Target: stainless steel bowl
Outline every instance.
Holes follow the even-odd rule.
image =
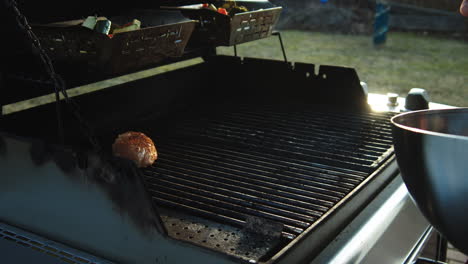
[[[401,174],[409,192],[419,208],[432,225],[440,232],[457,248],[464,253],[468,255],[468,108],[455,108],[440,110],[426,110],[401,114],[392,118],[393,137],[396,155]]]

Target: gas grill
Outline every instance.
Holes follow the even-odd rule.
[[[76,96],[69,100],[80,107],[77,115],[65,100],[3,115],[0,124],[0,222],[8,234],[2,236],[14,242],[22,237],[55,241],[50,250],[39,250],[64,261],[64,255],[56,252],[72,252],[65,260],[80,264],[79,259],[92,259],[96,262],[153,263],[303,263],[351,262],[409,263],[415,259],[431,232],[430,227],[411,202],[398,175],[392,144],[390,120],[400,109],[395,107],[381,113],[371,110],[356,72],[349,68],[217,55],[212,46],[200,46],[189,42],[183,57],[166,59],[139,69],[202,57],[191,65]],[[138,170],[131,162],[111,157],[111,146],[118,134],[130,130],[143,132],[155,141],[159,157],[152,166]],[[51,85],[18,78],[18,73],[5,70],[3,74],[3,106],[52,92]],[[69,69],[57,69],[70,87],[111,77],[94,73],[89,79],[79,79]],[[393,257],[382,261],[376,251]],[[36,246],[29,242],[24,245],[26,251]],[[62,135],[57,129],[57,120],[61,120]],[[371,223],[374,227],[359,231]],[[89,141],[90,131],[96,142]],[[95,144],[102,146],[102,152],[96,149]]]

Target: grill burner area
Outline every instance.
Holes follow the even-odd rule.
[[[266,253],[265,248],[278,251],[316,222],[325,218],[327,213],[339,203],[347,200],[353,191],[393,154],[390,122],[391,113],[351,113],[305,105],[290,107],[278,106],[229,105],[199,112],[181,114],[163,126],[158,124],[148,132],[157,145],[159,158],[153,166],[143,170],[147,186],[156,204],[163,207],[163,218],[169,235],[233,255],[257,261]],[[218,243],[209,243],[204,239],[196,236],[214,236],[218,239],[224,238],[223,233],[230,234],[230,230],[218,229],[215,223],[232,226],[234,237],[256,232],[245,228],[252,217],[266,223],[282,224],[281,240],[264,234],[257,234],[257,250],[252,252],[239,250],[236,243],[223,246]],[[173,230],[180,229],[184,220],[186,229],[195,231],[183,238]],[[212,224],[199,224],[207,220]],[[181,213],[187,217],[174,216]],[[147,120],[145,130],[149,131]]]

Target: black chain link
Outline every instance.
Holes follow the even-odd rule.
[[[91,128],[88,123],[81,114],[80,108],[78,104],[68,96],[65,84],[62,78],[56,73],[51,60],[45,51],[42,47],[38,38],[34,33],[25,16],[21,13],[17,7],[17,4],[15,0],[9,0],[9,6],[14,13],[18,24],[23,32],[26,33],[33,46],[37,50],[42,63],[50,79],[49,84],[53,84],[56,99],[58,126],[58,130],[61,143],[64,143],[64,137],[62,117],[60,107],[60,93],[62,94],[73,115],[77,120],[80,126],[80,129],[89,141],[94,150],[99,153],[102,150],[93,130]]]

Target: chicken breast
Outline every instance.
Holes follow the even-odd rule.
[[[112,146],[113,152],[114,155],[120,157],[128,159],[134,161],[138,168],[146,167],[152,165],[157,158],[157,152],[154,144],[152,140],[144,134],[140,132],[135,132],[131,131],[119,135],[116,139]]]

